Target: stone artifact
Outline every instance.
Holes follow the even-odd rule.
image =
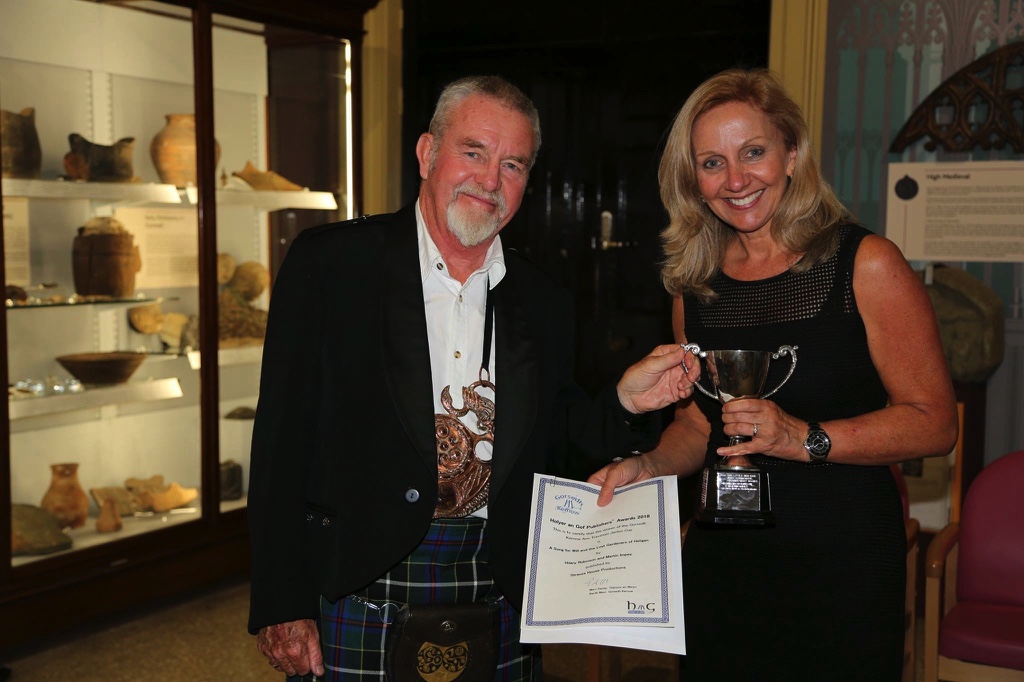
[[[225,285],[230,281],[236,270],[236,263],[234,257],[227,253],[217,253],[217,283],[220,285]]]
[[[51,465],[52,476],[50,485],[40,503],[40,507],[55,517],[62,528],[78,528],[84,525],[88,516],[89,500],[78,479],[78,463],[59,463]]]
[[[133,182],[137,180],[134,175],[133,167],[134,137],[123,138],[111,145],[105,145],[93,143],[77,133],[70,133],[69,138],[70,151],[64,156],[63,162],[65,170],[69,179],[96,182]]]
[[[185,506],[198,497],[198,490],[194,488],[185,488],[175,482],[165,486],[163,475],[154,475],[148,479],[130,478],[126,480],[125,485],[134,495],[140,509],[160,513]]]
[[[0,109],[0,162],[2,166],[0,174],[3,178],[34,179],[39,178],[41,169],[41,148],[34,120],[34,108],[30,107],[14,112]]]
[[[184,507],[197,498],[198,494],[197,488],[185,488],[173,481],[165,490],[143,490],[137,496],[141,508],[158,513],[166,512],[179,507]]]
[[[248,160],[243,170],[233,172],[232,175],[242,180],[256,190],[283,191],[298,191],[304,188],[273,171],[260,171]]]
[[[225,415],[224,419],[241,420],[251,420],[255,418],[256,412],[252,407],[244,406],[240,406],[235,408]]]
[[[139,507],[136,498],[136,494],[126,488],[114,487],[104,487],[100,488],[90,488],[89,492],[98,507],[102,509],[108,501],[113,503],[117,512],[121,516],[129,516],[133,515],[135,511],[139,511]]]
[[[243,495],[243,478],[241,465],[233,460],[226,460],[220,464],[220,500],[234,500],[241,499]]]
[[[144,334],[155,334],[161,331],[164,319],[164,315],[158,303],[154,303],[130,308],[127,313],[130,325],[134,329],[138,332]]]
[[[125,480],[125,487],[130,491],[137,494],[143,491],[152,490],[161,490],[165,488],[164,479],[162,475],[156,474],[147,479],[142,479],[133,477]]]
[[[11,510],[11,552],[13,556],[46,554],[70,548],[72,544],[72,538],[63,532],[59,522],[48,512],[36,506],[25,504],[13,504]]]
[[[189,316],[183,313],[175,312],[166,312],[164,316],[160,332],[161,341],[170,349],[178,351],[181,347],[182,331],[189,320]]]
[[[984,382],[994,373],[1002,361],[1004,353],[1004,305],[1001,299],[991,288],[962,268],[936,267],[933,271],[932,283],[926,287],[938,320],[939,331],[952,379],[963,382]]]
[[[150,151],[155,168],[162,182],[180,187],[197,184],[196,165],[196,137],[195,118],[193,114],[166,114],[166,126],[151,140]],[[214,139],[215,151],[215,165],[219,162],[220,152],[219,143]]]
[[[100,513],[95,525],[96,531],[101,533],[114,532],[122,529],[123,525],[118,509],[116,501],[112,498],[106,498],[101,507]]]
[[[218,335],[221,347],[228,347],[260,344],[265,336],[268,311],[257,308],[252,302],[266,290],[270,282],[269,272],[266,267],[256,261],[247,261],[238,266],[220,295],[218,310],[219,322]]]
[[[190,315],[181,332],[180,347],[181,351],[198,350],[200,347],[199,315]]]
[[[23,302],[27,300],[28,296],[26,291],[22,287],[12,284],[7,284],[5,288],[5,298],[13,302]]]
[[[119,221],[110,217],[97,217],[88,220],[84,225],[78,228],[78,234],[73,241],[73,277],[76,293],[82,296],[101,295],[117,298],[128,298],[134,293],[136,273],[141,269],[141,259],[138,247],[134,243],[134,237]]]
[[[271,281],[268,269],[260,263],[255,261],[247,261],[238,266],[228,282],[227,287],[238,293],[246,301],[253,301],[265,291]]]

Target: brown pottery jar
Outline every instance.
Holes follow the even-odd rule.
[[[63,165],[68,178],[74,180],[97,182],[115,182],[126,183],[134,181],[133,158],[135,141],[133,137],[123,138],[111,145],[97,144],[77,133],[72,133],[68,136],[70,151],[63,157]]]
[[[52,478],[50,486],[44,495],[40,504],[41,508],[47,511],[57,519],[62,528],[77,528],[83,526],[87,520],[89,507],[89,500],[78,479],[78,463],[61,463],[51,465]]]

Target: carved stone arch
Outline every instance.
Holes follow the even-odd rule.
[[[949,152],[970,152],[978,148],[984,150],[1010,148],[1017,154],[1024,154],[1024,41],[1017,41],[985,55],[957,71],[928,95],[912,113],[890,145],[890,152],[898,153],[925,137],[925,150],[933,151],[940,147]]]

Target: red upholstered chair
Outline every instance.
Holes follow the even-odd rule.
[[[963,504],[960,523],[948,524],[930,543],[926,559],[925,652],[925,682],[939,680],[972,681],[1024,681],[1024,449],[1004,456],[984,468],[971,485]]]
[[[900,465],[891,463],[890,469],[899,489],[903,505],[907,548],[905,614],[905,635],[903,669],[901,682],[915,682],[916,668],[916,601],[917,567],[919,552],[919,544],[920,524],[918,520],[910,517],[908,489]]]

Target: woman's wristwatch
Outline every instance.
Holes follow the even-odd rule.
[[[826,461],[831,448],[831,441],[828,435],[820,426],[817,422],[808,422],[808,434],[804,441],[803,445],[809,454],[811,463],[822,463]]]

